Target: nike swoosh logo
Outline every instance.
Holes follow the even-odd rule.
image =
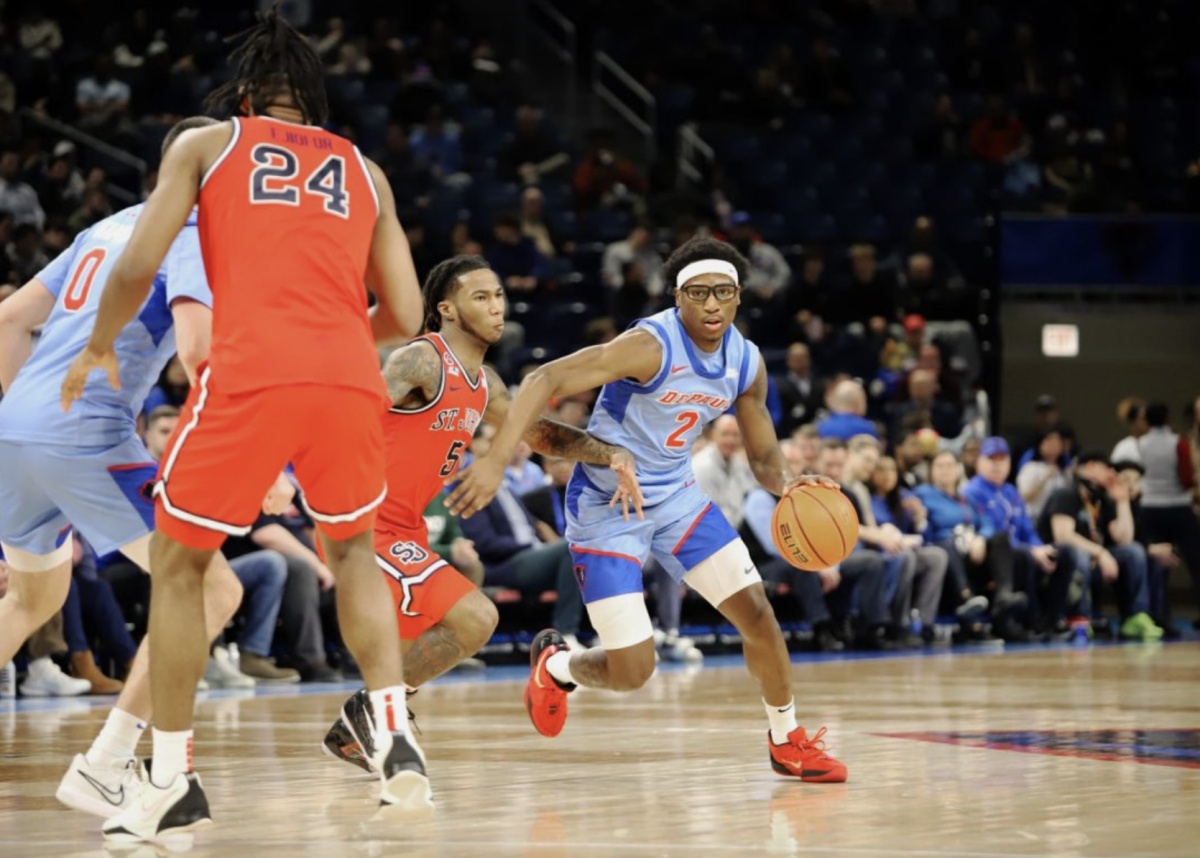
[[[684,370],[688,368],[687,364],[680,366],[676,366],[671,368],[671,374],[677,373]]]
[[[807,776],[819,776],[827,773],[827,770],[813,770],[803,769],[803,763],[786,760],[779,761],[792,768],[800,773],[802,777]]]
[[[101,783],[80,770],[79,774],[85,780],[103,796],[106,801],[114,806],[120,806],[124,801],[125,794],[124,785],[115,791],[111,790]]]
[[[545,688],[544,684],[541,682],[540,675],[544,667],[544,661],[550,656],[539,657],[539,662],[534,671],[533,678],[536,685],[539,689]]]
[[[692,480],[686,481],[684,485],[685,489],[695,484],[695,480],[693,478]]]
[[[753,565],[744,569],[744,574],[749,575],[754,574],[755,568]],[[787,711],[785,710],[779,710],[782,711]]]
[[[163,789],[151,783],[147,783],[142,794],[143,807],[147,816],[155,816],[161,807],[172,798],[172,792],[169,788]],[[152,791],[158,794],[157,800],[151,804],[145,803],[145,791]]]

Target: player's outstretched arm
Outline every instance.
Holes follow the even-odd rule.
[[[63,382],[62,399],[64,411],[82,394],[88,376],[95,367],[104,369],[113,387],[120,388],[119,369],[112,344],[142,306],[164,259],[196,203],[202,176],[228,142],[231,132],[228,123],[186,131],[167,151],[160,168],[158,184],[148,199],[126,247],[114,265],[107,279],[90,340],[84,350],[72,363]]]
[[[423,321],[424,310],[419,281],[412,258],[410,246],[397,215],[394,197],[385,173],[375,164],[367,159],[368,170],[378,192],[380,208],[373,236],[367,272],[367,284],[379,302],[370,314],[372,331],[377,341],[414,336],[420,332]]]
[[[383,371],[384,378],[392,404],[396,406],[403,406],[414,393],[421,393],[427,402],[436,396],[442,380],[442,364],[438,353],[430,343],[420,340],[396,350],[389,356]]]
[[[623,378],[631,378],[643,383],[652,379],[660,369],[663,354],[657,339],[645,331],[634,329],[605,344],[588,348],[542,366],[527,376],[509,407],[506,418],[492,442],[489,452],[454,477],[461,480],[446,501],[451,512],[467,518],[490,503],[503,477],[504,469],[517,446],[543,412],[549,400],[590,390]]]
[[[636,477],[636,463],[632,454],[624,448],[607,443],[576,427],[539,416],[525,434],[524,440],[538,453],[574,461],[608,466],[618,475],[618,490],[610,502],[610,506],[621,505],[624,516],[628,520],[630,503],[639,518],[643,518],[643,497]],[[484,367],[488,377],[489,392],[488,405],[482,420],[497,427],[502,426],[511,404],[511,398],[504,383],[491,367]]]
[[[779,497],[800,484],[815,483],[837,488],[837,483],[825,477],[803,475],[793,479],[787,469],[786,460],[779,446],[773,422],[766,404],[768,382],[765,361],[760,357],[758,371],[754,382],[735,402],[736,415],[743,438],[750,465],[757,480],[766,489]]]
[[[55,297],[37,278],[31,280],[0,305],[0,390],[7,392],[32,351],[33,331],[47,320],[54,307]]]

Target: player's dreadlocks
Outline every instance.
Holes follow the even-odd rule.
[[[207,109],[225,116],[242,114],[242,102],[248,95],[255,114],[260,115],[285,92],[290,93],[293,105],[301,112],[307,124],[323,125],[328,117],[328,106],[324,83],[323,67],[315,50],[307,40],[279,16],[279,0],[270,9],[257,15],[258,23],[246,30],[228,38],[229,42],[242,41],[228,58],[235,70],[235,78],[211,93],[204,103]]]
[[[427,277],[422,290],[427,313],[424,326],[425,331],[440,332],[442,319],[437,305],[446,299],[458,285],[458,278],[472,271],[491,268],[483,257],[476,255],[457,255],[438,264],[432,269]]]

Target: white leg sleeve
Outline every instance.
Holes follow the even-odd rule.
[[[622,649],[633,646],[653,637],[653,628],[643,594],[638,593],[620,595],[595,601],[586,605],[592,626],[597,631],[602,648],[608,650]]]
[[[684,578],[684,582],[706,599],[712,606],[717,607],[728,598],[743,589],[756,583],[761,583],[762,579],[743,541],[738,539],[727,545],[692,569]]]

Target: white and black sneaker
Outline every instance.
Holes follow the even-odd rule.
[[[321,745],[325,754],[337,760],[351,764],[370,774],[374,774],[369,761],[358,741],[354,737],[343,718],[339,717],[329,730]]]
[[[355,766],[372,775],[376,773],[367,754],[355,737],[355,733],[369,736],[373,731],[373,712],[368,692],[365,688],[356,692],[347,701],[343,708],[343,715],[337,719],[326,734],[322,744],[322,750],[329,757]],[[420,733],[414,713],[408,708],[407,715],[411,730]],[[354,730],[347,724],[346,717],[354,720]],[[408,691],[406,696],[410,697],[416,693],[416,689]]]
[[[154,842],[186,834],[210,825],[212,821],[207,800],[198,775],[193,772],[178,774],[168,786],[160,787],[153,783],[144,769],[140,774],[138,787],[132,800],[125,809],[105,822],[101,828],[107,841],[121,843]]]
[[[423,752],[412,733],[392,733],[387,754],[373,760],[381,773],[383,783],[379,803],[389,819],[416,821],[431,818],[435,810]]]
[[[425,757],[415,738],[406,732],[388,732],[375,729],[373,708],[368,694],[364,688],[351,697],[343,707],[342,722],[359,745],[371,769],[378,772],[382,780],[380,804],[386,819],[398,821],[417,821],[430,818],[434,812],[431,787],[426,771]]]
[[[117,760],[109,764],[94,766],[88,763],[85,754],[76,754],[68,770],[64,775],[56,792],[56,798],[68,807],[105,818],[111,818],[129,806],[139,786],[138,774],[139,764],[136,758]]]

